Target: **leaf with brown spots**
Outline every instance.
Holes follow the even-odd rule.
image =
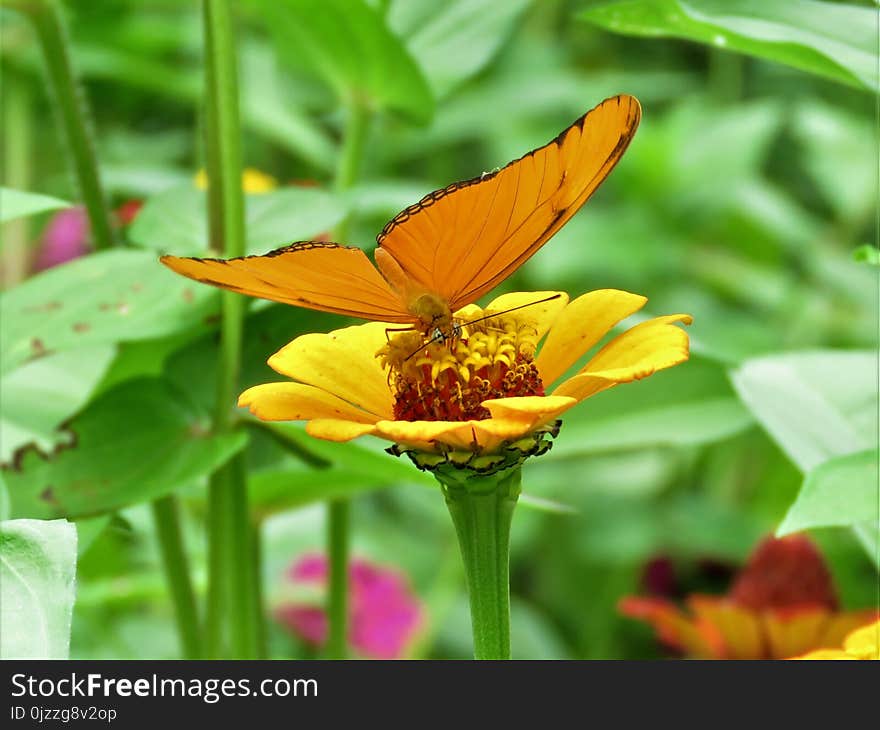
[[[47,454],[33,447],[23,451],[16,469],[8,466],[3,469],[3,477],[8,487],[11,516],[45,519],[103,514],[166,495],[211,473],[246,444],[247,436],[244,431],[214,436],[206,427],[210,420],[207,414],[191,404],[183,394],[161,378],[143,378],[126,382],[102,394],[66,426],[74,439],[69,446]]]
[[[45,271],[0,295],[0,373],[6,373],[33,359],[74,348],[154,338],[203,327],[205,318],[219,311],[219,295],[205,287],[196,287],[174,275],[159,264],[152,252],[132,250],[115,250],[97,253]]]

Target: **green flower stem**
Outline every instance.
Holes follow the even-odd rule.
[[[183,657],[187,659],[201,659],[201,642],[194,595],[180,527],[179,504],[175,496],[168,496],[151,502],[153,517],[158,538],[163,567],[174,607],[177,626]]]
[[[110,248],[114,243],[110,214],[101,185],[93,138],[91,119],[85,96],[76,78],[68,49],[68,43],[58,0],[3,0],[0,5],[16,9],[26,14],[33,23],[43,54],[50,88],[55,101],[67,146],[71,154],[80,191],[89,219],[93,242],[96,249]]]
[[[455,527],[464,564],[470,604],[474,642],[474,655],[476,659],[510,659],[509,539],[513,514],[521,489],[520,467],[515,467],[492,475],[482,475],[452,468],[435,474],[442,486],[447,505]]]
[[[209,487],[209,604],[207,627],[209,655],[239,658],[256,658],[259,654],[259,617],[261,613],[253,588],[255,566],[252,557],[251,525],[246,494],[246,467],[243,454],[239,454],[212,475]],[[229,258],[245,254],[244,199],[241,187],[241,148],[236,55],[228,0],[203,0],[206,78],[205,101],[206,164],[208,181],[208,215],[211,247]],[[220,360],[217,381],[217,395],[214,427],[217,432],[228,432],[235,427],[233,411],[237,398],[245,301],[238,295],[223,291],[221,304]]]
[[[329,559],[328,597],[327,608],[329,631],[326,653],[329,659],[345,659],[347,654],[348,600],[349,507],[349,500],[334,500],[327,503],[327,547]]]
[[[348,604],[349,500],[334,500],[327,503],[327,546],[329,566],[327,609],[329,632],[326,652],[329,658],[342,659],[347,656]],[[348,115],[344,140],[337,167],[334,186],[337,193],[343,193],[353,185],[359,173],[371,116],[369,109],[363,104],[353,99],[347,106]],[[334,233],[335,240],[347,244],[352,215],[348,215],[337,227]]]

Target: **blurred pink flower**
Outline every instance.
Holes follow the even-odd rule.
[[[364,560],[354,559],[349,565],[350,611],[349,642],[357,652],[367,657],[377,659],[393,659],[401,657],[422,622],[422,606],[410,590],[405,576],[394,570],[379,566]],[[327,635],[327,620],[322,606],[306,603],[289,603],[276,609],[276,618],[308,643],[319,646],[325,642]],[[326,586],[328,567],[326,556],[322,554],[308,554],[299,559],[287,573],[293,584]]]
[[[50,219],[43,234],[42,241],[34,263],[34,271],[41,271],[77,258],[90,251],[88,219],[84,207],[74,207],[59,211]]]

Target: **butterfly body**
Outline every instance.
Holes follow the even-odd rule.
[[[360,248],[319,241],[298,242],[263,255],[227,259],[162,256],[161,262],[183,276],[232,291],[297,306],[378,321],[411,326],[428,340],[451,341],[460,327],[452,314],[490,291],[538,251],[587,200],[616,165],[636,131],[642,111],[635,97],[620,95],[603,101],[546,144],[495,170],[430,193],[394,217],[378,235],[373,264]]]

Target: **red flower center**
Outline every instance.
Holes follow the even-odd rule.
[[[838,603],[831,576],[819,552],[807,538],[797,535],[779,539],[769,538],[763,541],[753,554],[748,563],[735,582],[728,595],[736,603],[757,610],[769,608],[780,609],[811,605],[818,605],[836,611]]]

